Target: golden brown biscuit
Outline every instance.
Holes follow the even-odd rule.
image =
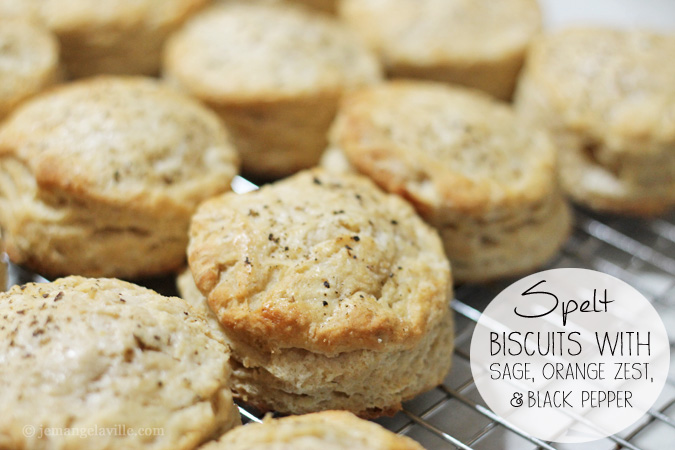
[[[256,177],[271,178],[280,177],[315,165],[326,145],[326,133],[333,119],[339,98],[345,90],[376,82],[380,79],[380,69],[376,59],[360,41],[333,19],[289,5],[232,2],[215,6],[192,19],[168,42],[165,54],[164,73],[167,79],[199,98],[218,113],[231,132],[237,148],[243,158],[243,172]]]
[[[437,234],[421,220],[410,206],[396,196],[384,194],[365,178],[352,175],[332,175],[319,171],[308,171],[245,195],[221,195],[202,204],[192,220],[188,261],[196,284],[225,330],[232,346],[233,390],[239,398],[258,407],[288,413],[300,413],[342,408],[369,417],[392,413],[401,408],[401,402],[440,383],[449,368],[453,343],[452,318],[449,309],[451,286],[449,266]],[[184,297],[195,289],[182,289]]]
[[[0,122],[22,101],[42,90],[53,83],[58,79],[59,59],[59,46],[53,35],[41,27],[23,19],[5,19],[4,10],[0,9]]]
[[[276,420],[266,418],[262,424],[250,424],[227,433],[218,441],[204,446],[203,450],[352,450],[424,450],[421,446],[410,438],[393,433],[376,424],[358,418],[348,412],[340,411],[327,411],[325,412],[283,418]]]
[[[576,28],[557,32],[536,43],[531,50],[523,80],[519,86],[516,104],[518,112],[529,122],[549,129],[559,150],[560,174],[562,186],[575,201],[597,210],[640,215],[652,215],[662,213],[675,205],[675,58],[675,36],[658,34],[646,31],[622,31],[598,28]]]
[[[464,85],[482,90],[502,99],[510,98],[529,43],[540,29],[541,19],[536,0],[343,0],[339,5],[341,17],[365,38],[368,43],[380,54],[390,74],[395,77],[418,78]]]
[[[184,264],[189,220],[198,203],[204,199],[229,189],[229,184],[236,172],[236,155],[218,118],[197,102],[153,80],[140,78],[103,77],[62,86],[27,102],[15,112],[0,131],[0,224],[4,230],[8,253],[13,260],[46,275],[79,274],[93,276],[137,277],[157,274],[178,269]]]
[[[453,268],[454,279],[460,281],[481,281],[528,272],[547,261],[559,248],[566,238],[570,227],[570,214],[556,184],[554,148],[546,134],[518,122],[511,108],[481,93],[435,83],[398,81],[362,90],[346,97],[331,134],[331,146],[342,152],[349,166],[370,177],[386,191],[398,194],[410,201],[425,220],[439,230]],[[331,162],[330,170],[339,170],[344,163]]]
[[[70,76],[77,78],[100,74],[155,75],[160,69],[161,50],[168,35],[181,25],[185,19],[210,0],[21,0],[31,5],[39,19],[57,35],[61,44],[63,61]]]
[[[229,376],[227,347],[222,344],[223,337],[210,330],[204,319],[180,299],[164,297],[150,290],[117,280],[68,277],[51,283],[16,286],[0,296],[0,352],[2,359],[0,372],[0,449],[89,449],[93,448],[156,449],[191,449],[240,423],[239,414],[227,385]]]

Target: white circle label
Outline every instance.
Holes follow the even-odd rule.
[[[589,442],[617,433],[640,419],[656,401],[666,381],[670,360],[668,336],[661,318],[647,299],[625,282],[606,274],[590,270],[570,268],[545,271],[525,277],[502,291],[487,307],[477,323],[471,342],[471,369],[479,392],[489,407],[515,426],[543,440],[564,443]]]

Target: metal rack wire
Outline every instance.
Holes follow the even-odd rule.
[[[376,420],[392,431],[410,436],[428,449],[497,450],[588,450],[612,450],[616,449],[647,450],[675,449],[675,361],[671,360],[670,374],[666,385],[654,407],[639,421],[619,434],[592,443],[568,445],[544,442],[516,428],[487,408],[477,390],[472,378],[469,360],[470,343],[476,321],[487,304],[503,289],[515,280],[507,280],[487,285],[464,285],[456,289],[456,297],[451,304],[456,314],[456,347],[453,357],[453,368],[443,384],[405,404],[403,410],[393,417]],[[671,358],[675,359],[675,213],[662,218],[650,220],[628,219],[597,215],[577,209],[574,232],[561,252],[546,268],[578,267],[602,271],[628,282],[651,300],[664,321],[670,334]],[[260,416],[254,412],[241,408],[244,421],[258,421]]]

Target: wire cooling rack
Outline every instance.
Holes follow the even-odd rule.
[[[609,450],[620,449],[643,450],[675,450],[675,213],[661,218],[649,220],[629,219],[598,215],[581,210],[575,210],[575,230],[557,257],[542,269],[573,267],[597,270],[617,277],[632,285],[650,300],[661,316],[669,333],[671,349],[671,361],[669,377],[658,401],[648,413],[632,426],[617,435],[585,444],[558,444],[541,441],[516,428],[487,408],[477,390],[472,377],[469,360],[470,344],[475,325],[482,311],[492,299],[516,279],[485,285],[464,285],[457,288],[451,305],[455,312],[456,324],[456,345],[451,372],[440,386],[404,404],[404,409],[393,417],[375,421],[391,430],[413,438],[430,450],[458,449],[467,450]],[[239,407],[245,422],[261,420],[257,412]]]
[[[413,438],[430,450],[458,449],[467,450],[609,450],[620,449],[643,450],[675,450],[675,212],[661,218],[649,220],[630,219],[598,215],[582,210],[575,210],[575,230],[557,257],[542,269],[572,267],[592,269],[607,273],[623,280],[637,289],[651,301],[663,320],[669,333],[671,352],[670,374],[659,399],[650,411],[631,427],[616,435],[586,444],[557,444],[541,441],[516,428],[487,408],[477,390],[472,377],[469,360],[470,344],[475,324],[486,305],[515,279],[484,285],[464,285],[457,287],[451,305],[455,312],[456,338],[452,369],[442,384],[404,404],[403,410],[391,418],[383,418],[376,421],[390,430]],[[10,284],[47,280],[10,264]],[[234,191],[241,193],[258,188],[238,176],[232,186]],[[257,412],[240,406],[243,422],[260,421],[261,415]],[[150,287],[163,291],[162,287],[150,282]]]

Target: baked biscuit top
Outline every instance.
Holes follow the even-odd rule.
[[[64,193],[71,197],[154,211],[177,210],[192,211],[201,199],[229,189],[229,183],[236,173],[238,161],[225,130],[215,115],[197,102],[157,82],[145,78],[99,77],[58,87],[22,105],[0,131],[0,154],[11,154],[29,166],[39,186],[55,193]]]
[[[607,143],[609,148],[623,148],[640,152],[648,151],[644,141],[651,141],[657,145],[675,142],[675,36],[640,30],[626,31],[598,28],[571,28],[547,36],[535,44],[531,50],[527,65],[527,77],[539,87],[541,93],[551,102],[565,127],[574,130],[588,133],[591,137]]]
[[[409,199],[424,213],[441,208],[482,216],[490,212],[530,205],[546,197],[555,189],[554,163],[555,159],[554,149],[547,136],[520,124],[510,107],[477,92],[433,83],[397,81],[354,92],[344,100],[331,134],[331,143],[345,153],[351,165],[372,178],[387,191],[399,194]]]
[[[451,61],[456,63],[498,59],[521,52],[540,29],[541,19],[536,0],[345,0],[340,5],[340,15],[363,35],[368,42],[381,53],[387,62],[433,65]]]
[[[282,418],[275,420],[266,418],[262,424],[250,424],[227,433],[219,441],[205,445],[204,450],[241,450],[267,450],[274,449],[315,450],[319,448],[326,450],[424,450],[418,443],[407,437],[395,434],[378,425],[357,417],[347,411],[325,411],[323,412]]]
[[[51,283],[16,286],[0,296],[0,382],[4,388],[0,392],[0,441],[12,448],[22,448],[34,436],[19,433],[25,424],[49,427],[103,427],[123,424],[163,426],[165,431],[161,436],[138,437],[118,435],[112,442],[128,442],[126,448],[141,448],[131,442],[151,440],[156,448],[187,448],[184,441],[199,441],[199,434],[205,434],[219,426],[217,414],[201,412],[212,410],[211,402],[221,403],[220,397],[227,388],[229,373],[227,362],[229,354],[222,335],[216,336],[202,317],[181,299],[164,297],[151,290],[114,279],[91,279],[69,276]],[[84,442],[79,438],[85,448],[103,444],[109,437],[92,437]],[[70,447],[63,442],[69,438],[60,435],[52,440],[55,448]],[[200,421],[203,431],[195,432],[198,426],[189,420]]]
[[[396,196],[385,194],[363,177],[351,175],[335,175],[316,170],[304,172],[246,195],[223,195],[205,202],[192,219],[188,259],[196,284],[231,337],[266,350],[291,347],[330,354],[367,349],[394,351],[413,347],[427,331],[447,314],[451,285],[449,265],[437,234],[416,215],[412,207]]]
[[[201,98],[216,101],[223,99],[234,101],[259,100],[264,102],[295,96],[337,91],[378,81],[382,75],[376,58],[360,40],[334,19],[291,6],[254,4],[232,2],[210,8],[189,21],[169,42],[165,54],[166,73]]]

